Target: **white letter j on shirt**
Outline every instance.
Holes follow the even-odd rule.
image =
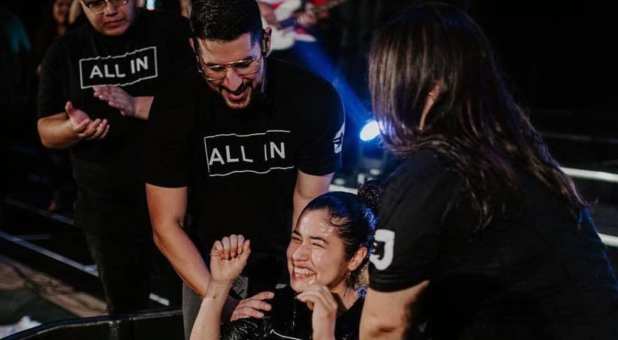
[[[380,270],[384,270],[388,268],[392,263],[394,254],[394,250],[395,232],[391,230],[383,229],[378,229],[375,233],[375,242],[372,253],[370,256],[370,262],[374,265],[376,269]]]

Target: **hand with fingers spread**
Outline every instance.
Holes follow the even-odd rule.
[[[333,295],[325,285],[310,285],[305,291],[304,291],[296,296],[297,299],[306,304],[312,311],[313,339],[334,339],[336,319],[337,315],[338,305]]]
[[[108,121],[105,119],[96,119],[92,121],[88,114],[81,110],[74,107],[69,100],[65,105],[65,111],[69,118],[72,130],[80,140],[84,139],[88,140],[103,139],[107,136],[110,127]]]
[[[210,268],[213,281],[229,284],[238,277],[246,265],[250,252],[250,241],[244,239],[243,235],[231,235],[216,241],[213,245],[210,258]]]
[[[130,95],[120,87],[111,85],[102,85],[100,86],[94,86],[94,96],[101,100],[106,102],[110,106],[119,110],[121,114],[126,117],[136,117],[136,105],[135,98]]]
[[[233,311],[230,321],[234,321],[239,319],[248,318],[263,318],[265,311],[271,311],[271,305],[264,301],[274,298],[274,293],[272,292],[264,291],[246,299],[241,300]]]

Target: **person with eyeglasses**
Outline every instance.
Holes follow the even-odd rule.
[[[304,70],[268,57],[270,46],[270,31],[263,28],[256,0],[198,0],[193,2],[191,22],[197,70],[193,82],[176,82],[167,94],[155,99],[147,133],[146,172],[146,190],[156,243],[184,281],[183,303],[186,335],[188,336],[202,299],[209,287],[208,255],[213,242],[229,234],[241,234],[252,240],[252,255],[241,276],[236,281],[234,295],[238,298],[272,290],[285,279],[284,253],[289,240],[291,228],[306,204],[313,198],[327,191],[341,155],[344,117],[342,104],[338,94],[328,82]],[[242,301],[233,313],[232,318],[255,316],[265,304],[259,297]],[[185,216],[189,206],[192,224],[185,227]]]
[[[144,189],[143,161],[144,133],[153,98],[163,91],[171,79],[195,71],[195,60],[189,44],[190,28],[186,19],[168,14],[137,9],[136,0],[78,0],[88,21],[56,40],[49,49],[42,64],[38,103],[38,130],[43,146],[55,149],[70,149],[74,176],[78,189],[74,220],[76,225],[83,230],[98,271],[105,295],[108,311],[112,314],[137,312],[150,306],[151,276],[166,282],[157,282],[160,287],[175,279],[171,268],[163,269],[164,260],[154,267],[156,251],[153,242]]]

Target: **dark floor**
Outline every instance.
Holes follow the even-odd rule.
[[[41,324],[48,324],[56,321],[88,317],[105,315],[105,303],[98,299],[67,285],[63,281],[51,277],[6,257],[0,255],[0,338],[29,328]]]

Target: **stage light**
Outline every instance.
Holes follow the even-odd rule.
[[[376,121],[374,120],[369,120],[361,130],[360,133],[360,139],[365,142],[368,142],[376,138],[379,134],[379,127]]]

